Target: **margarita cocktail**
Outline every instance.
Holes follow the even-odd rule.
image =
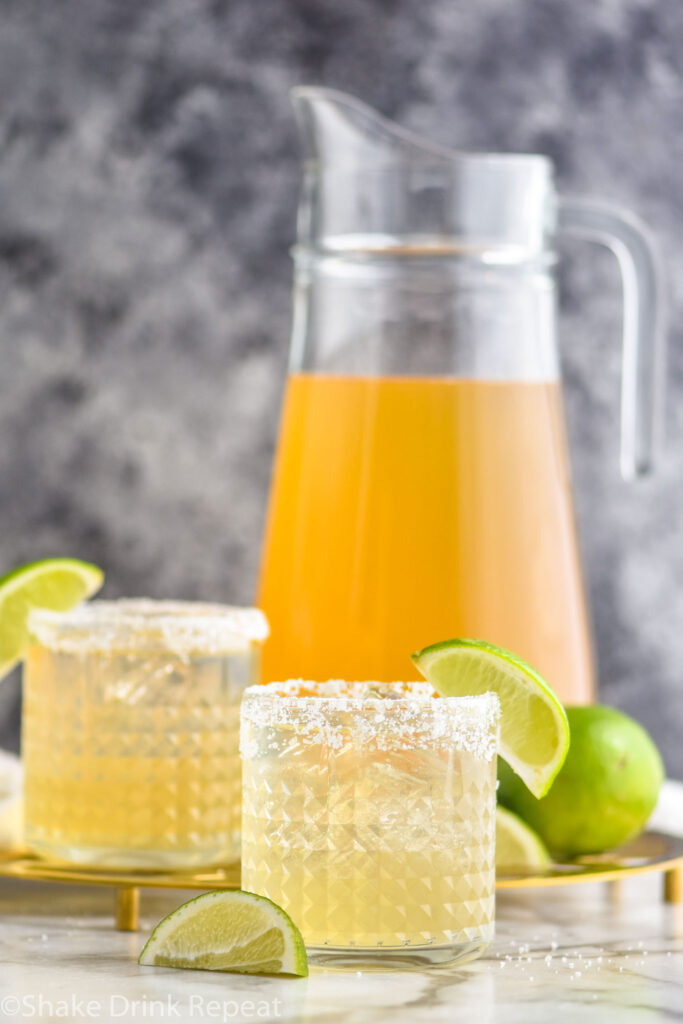
[[[285,909],[300,928],[313,961],[347,964],[411,965],[449,963],[478,956],[493,936],[496,757],[500,703],[494,694],[438,699],[429,683],[288,683],[248,688],[242,704],[243,807],[242,888],[270,898]]]
[[[25,770],[26,843],[34,852],[83,864],[116,867],[178,868],[235,860],[239,857],[241,773],[238,745],[240,700],[245,687],[258,681],[260,647],[268,631],[260,611],[194,603],[124,600],[94,602],[64,614],[35,608],[28,617],[32,639],[25,664],[22,739]]]

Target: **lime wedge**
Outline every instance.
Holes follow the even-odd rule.
[[[513,812],[498,806],[496,810],[496,869],[503,872],[521,868],[528,869],[537,869],[547,867],[551,862],[550,854],[538,834]]]
[[[256,974],[290,974],[304,977],[308,974],[307,957],[301,934],[286,912],[267,898],[241,890],[208,892],[185,903],[162,920],[157,926],[141,952],[138,962],[142,965]]]
[[[550,687],[533,668],[511,653],[483,641],[466,639],[454,639],[432,645],[414,654],[412,660],[419,670],[442,696],[462,696],[493,692],[499,697],[502,711],[501,722],[500,755],[521,778],[532,793],[540,798],[547,792],[564,761],[569,745],[569,728],[566,714],[560,702]]]
[[[27,621],[29,610],[34,607],[42,607],[57,611],[66,611],[92,595],[101,587],[104,577],[102,571],[92,564],[69,558],[55,558],[35,562],[15,569],[0,579],[0,679],[12,669],[24,654],[28,642]]]

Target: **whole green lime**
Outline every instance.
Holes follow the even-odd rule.
[[[664,773],[661,757],[653,741],[642,726],[624,713],[605,706],[593,705],[566,708],[570,729],[570,745],[566,759],[547,795],[539,800],[532,795],[523,783],[504,762],[499,761],[499,801],[526,821],[540,836],[555,856],[571,857],[610,850],[638,834],[644,826],[656,804]]]

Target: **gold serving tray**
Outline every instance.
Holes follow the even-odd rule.
[[[37,881],[110,886],[116,889],[116,927],[120,930],[134,931],[138,929],[140,888],[164,888],[194,890],[235,889],[239,887],[240,875],[239,864],[194,871],[164,871],[122,870],[89,868],[37,857],[24,850],[0,850],[0,877]],[[666,902],[679,903],[683,900],[683,839],[660,832],[648,831],[626,846],[606,854],[580,858],[566,863],[555,863],[543,871],[506,873],[497,873],[496,890],[512,890],[592,882],[613,881],[648,872],[664,873],[663,895]]]
[[[563,885],[582,882],[613,881],[637,874],[659,872],[665,874],[664,897],[667,902],[680,903],[683,899],[681,884],[683,873],[683,838],[657,831],[646,831],[634,840],[622,847],[604,854],[584,856],[565,863],[555,862],[544,870],[531,872],[497,873],[496,888],[500,890]]]

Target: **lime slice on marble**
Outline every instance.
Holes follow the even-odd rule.
[[[496,869],[503,872],[518,869],[537,869],[547,867],[551,862],[550,854],[538,834],[532,829],[517,815],[510,811],[498,806],[496,810],[496,844],[495,857]]]
[[[535,796],[540,798],[547,792],[564,761],[569,747],[569,726],[564,708],[548,684],[533,668],[510,652],[483,641],[467,639],[454,639],[432,645],[414,654],[412,660],[419,670],[442,696],[465,696],[493,692],[498,696],[501,704],[501,732],[499,753]]]
[[[95,593],[101,587],[104,577],[103,572],[92,564],[69,558],[54,558],[35,562],[15,569],[0,579],[0,679],[14,667],[24,654],[28,640],[27,622],[29,611],[36,606],[56,611],[67,611]]]
[[[140,965],[255,974],[289,974],[303,977],[308,975],[307,957],[301,933],[286,912],[267,898],[241,890],[206,892],[182,905],[162,920],[154,930],[139,956]]]

